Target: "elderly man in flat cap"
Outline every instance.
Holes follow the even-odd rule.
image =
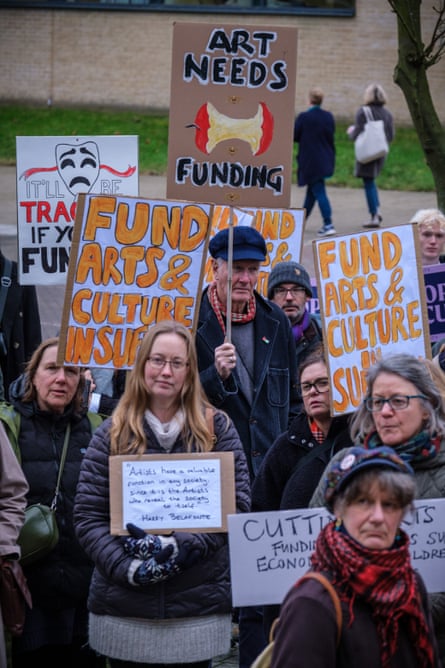
[[[322,340],[322,331],[319,318],[310,314],[306,307],[313,294],[308,271],[300,264],[293,261],[276,263],[269,275],[267,292],[268,298],[279,306],[289,318],[296,347],[297,365],[301,364],[308,354],[318,346]]]
[[[252,480],[258,470],[267,450],[279,434],[287,430],[290,419],[295,415],[298,400],[295,345],[288,318],[278,306],[266,300],[255,291],[260,267],[267,255],[265,239],[254,228],[238,226],[233,229],[233,255],[232,268],[231,313],[227,315],[229,239],[228,228],[219,232],[210,241],[209,249],[213,260],[214,281],[205,289],[201,302],[196,339],[198,361],[202,384],[209,399],[215,406],[227,412],[236,426],[245,450]],[[241,608],[240,613],[240,668],[248,668],[266,643],[257,609]],[[226,338],[228,316],[231,322],[231,341]]]

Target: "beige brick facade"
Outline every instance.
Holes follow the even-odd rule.
[[[43,104],[141,108],[164,111],[169,109],[172,35],[172,24],[178,21],[215,23],[217,16],[213,14],[173,14],[142,11],[122,12],[118,11],[1,9],[0,14],[0,102],[22,102]],[[306,95],[310,86],[319,84],[325,91],[325,108],[330,109],[337,118],[351,120],[356,109],[361,104],[364,87],[375,79],[385,87],[389,100],[388,105],[398,124],[412,124],[402,92],[393,82],[393,73],[397,58],[397,36],[396,19],[386,0],[357,0],[356,16],[352,18],[239,15],[224,15],[223,22],[244,25],[275,26],[296,26],[298,30],[298,52],[295,112],[307,107]],[[445,123],[445,59],[429,71],[430,86],[436,107]],[[424,42],[428,41],[434,21],[433,0],[422,2]]]

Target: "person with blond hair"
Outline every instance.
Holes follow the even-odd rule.
[[[139,347],[135,364],[128,377],[123,394],[112,414],[94,434],[82,464],[75,505],[74,522],[79,541],[96,565],[89,595],[89,640],[92,647],[107,658],[110,668],[157,668],[161,666],[207,668],[212,657],[228,653],[231,640],[231,595],[228,538],[227,533],[216,531],[172,531],[168,534],[154,530],[148,533],[133,524],[127,523],[128,536],[113,535],[110,530],[110,483],[109,462],[112,455],[152,455],[174,459],[186,453],[197,457],[214,453],[229,453],[233,457],[236,511],[245,513],[250,507],[250,487],[248,467],[241,441],[232,421],[223,411],[212,408],[204,393],[200,382],[195,344],[192,334],[182,323],[165,320],[150,327]],[[193,497],[193,477],[175,493],[185,510]],[[150,494],[148,487],[142,487],[142,493]],[[207,493],[203,482],[201,495]]]
[[[380,209],[379,194],[375,180],[379,175],[385,163],[385,156],[366,163],[355,162],[354,175],[362,179],[370,218],[363,224],[363,228],[379,228],[383,219]],[[382,120],[388,145],[392,142],[394,135],[394,123],[392,114],[385,107],[387,100],[386,93],[380,84],[372,83],[365,88],[363,99],[364,105],[368,107],[374,120]],[[350,126],[347,131],[349,137],[353,142],[363,132],[366,122],[365,110],[362,105],[356,113],[354,125]]]
[[[445,215],[438,209],[430,208],[428,209],[421,209],[417,211],[411,219],[409,223],[416,223],[418,227],[418,232],[423,266],[439,264],[445,260],[443,256],[445,243]]]
[[[332,219],[332,208],[326,192],[325,179],[333,175],[335,166],[335,121],[332,113],[321,108],[324,96],[323,89],[314,86],[309,92],[309,109],[299,114],[294,122],[294,142],[298,143],[297,164],[297,179],[299,187],[306,185],[306,193],[303,206],[306,211],[306,218],[309,218],[315,204],[318,203],[324,226],[317,232],[318,236],[330,236],[336,234]]]

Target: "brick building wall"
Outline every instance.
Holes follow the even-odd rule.
[[[1,9],[0,15],[0,101],[41,104],[144,108],[163,112],[169,108],[172,35],[173,23],[178,21],[215,23],[217,16],[213,14],[174,14],[138,11],[120,11]],[[378,80],[388,93],[388,105],[398,124],[412,124],[402,92],[393,82],[393,73],[397,58],[397,36],[396,17],[391,11],[387,0],[357,0],[355,18],[240,15],[224,15],[222,22],[240,25],[277,26],[296,26],[298,30],[298,52],[295,112],[307,107],[307,92],[310,86],[319,84],[325,91],[325,108],[330,109],[338,119],[352,120],[356,108],[361,104],[363,91],[368,83]],[[443,61],[429,70],[430,87],[436,107],[445,123],[445,66]],[[428,41],[434,21],[433,0],[422,2],[424,42]]]

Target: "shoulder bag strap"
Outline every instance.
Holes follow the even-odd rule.
[[[342,628],[343,622],[341,604],[337,592],[328,578],[319,572],[309,571],[299,579],[295,586],[296,586],[305,579],[315,579],[321,583],[326,589],[330,595],[334,606],[337,624],[337,648],[340,642]]]
[[[330,438],[323,443],[315,446],[298,461],[295,466],[292,470],[289,479],[294,473],[298,469],[302,466],[306,466],[307,464],[318,456],[323,454],[327,451],[332,449],[335,444],[335,439],[333,440]]]
[[[58,474],[56,486],[54,496],[51,505],[51,510],[55,511],[57,506],[57,501],[59,493],[60,486],[62,474],[65,463],[67,452],[71,428],[69,423],[65,432],[64,443],[60,461]]]
[[[1,276],[0,283],[0,322],[2,321],[8,290],[11,284],[12,261],[4,257],[4,266],[3,275]]]
[[[363,108],[366,120],[366,122],[369,122],[374,120],[374,118],[371,110],[369,106],[364,106],[361,108]]]

